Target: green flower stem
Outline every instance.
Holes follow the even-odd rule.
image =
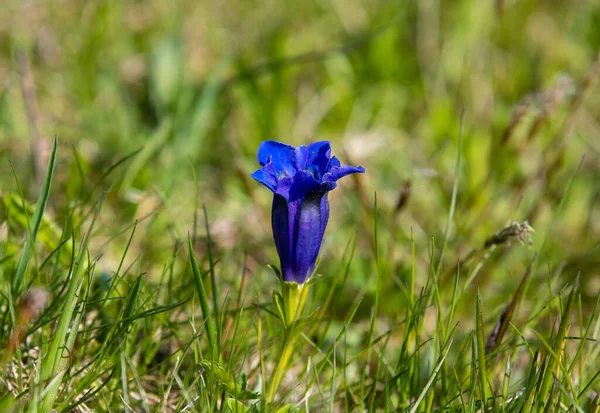
[[[272,402],[275,395],[283,379],[284,374],[289,364],[291,357],[293,353],[297,337],[297,334],[287,335],[281,355],[279,359],[275,368],[271,382],[269,384],[266,397],[267,402]]]
[[[307,299],[309,289],[308,284],[300,284],[292,282],[282,282],[283,313],[285,334],[285,339],[281,355],[277,363],[267,390],[266,400],[271,403],[282,381],[291,359],[298,336],[298,331],[296,327],[296,323],[301,314]]]

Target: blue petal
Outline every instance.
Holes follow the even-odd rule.
[[[360,167],[346,166],[336,166],[331,168],[329,172],[325,174],[323,178],[323,182],[334,182],[347,175],[355,173],[364,173],[365,171],[363,167],[359,166]]]
[[[292,186],[294,183],[294,177],[283,177],[278,180],[277,184],[277,188],[275,192],[285,198],[286,201],[289,201],[290,197],[290,190]]]
[[[306,198],[291,202],[287,202],[283,197],[276,194],[273,201],[272,218],[273,234],[280,260],[282,274],[284,281],[292,281],[300,283],[304,283],[313,271],[319,252],[329,215],[329,206],[325,192],[311,192]]]
[[[293,201],[304,198],[308,194],[315,191],[325,192],[322,188],[322,184],[318,181],[314,177],[311,172],[304,170],[297,172],[294,177],[293,182],[289,190],[289,194],[288,201]]]
[[[271,162],[278,177],[285,176],[293,176],[297,169],[295,166],[295,149],[291,146],[275,141],[265,141],[259,146],[258,153],[258,160],[262,167]]]
[[[297,170],[302,170],[306,169],[308,161],[309,152],[308,147],[304,146],[301,145],[295,149],[294,158],[294,166],[295,166]]]
[[[280,264],[281,270],[284,280],[293,276],[292,267],[292,257],[293,229],[294,218],[296,214],[298,203],[289,203],[281,196],[275,193],[272,206],[272,227],[275,245],[280,259]]]
[[[299,283],[303,283],[312,275],[319,252],[329,215],[329,206],[326,195],[321,195],[315,192],[303,200],[299,209],[295,227],[292,265],[294,280]]]
[[[271,163],[269,163],[259,170],[255,171],[251,176],[256,180],[264,185],[272,191],[275,192],[277,188],[278,184],[277,180],[277,176],[273,166]]]
[[[336,167],[340,167],[341,165],[341,164],[338,158],[334,156],[332,158],[331,156],[330,162],[328,166],[328,172],[331,168]]]
[[[314,175],[317,180],[320,180],[327,171],[331,156],[331,145],[329,141],[322,141],[318,142],[312,143],[308,146],[308,158],[307,167]]]

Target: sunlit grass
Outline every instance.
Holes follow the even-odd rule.
[[[162,3],[94,2],[24,2],[8,0],[0,24],[0,90],[0,411],[79,411],[316,412],[549,411],[597,412],[600,387],[600,285],[599,130],[599,6],[593,1],[544,4],[532,1],[477,3],[335,1],[250,4],[233,0],[224,5],[183,1],[166,10]],[[281,286],[268,265],[278,262],[270,230],[271,198],[251,179],[257,146],[268,138],[296,145],[329,138],[345,163],[364,166],[368,173],[339,183],[345,189],[330,195],[331,215],[315,280],[311,287],[294,345],[279,386],[272,379],[283,348],[284,327],[272,296]]]

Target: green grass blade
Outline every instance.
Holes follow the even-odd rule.
[[[65,357],[61,359],[57,368],[59,380],[54,380],[47,386],[47,394],[44,398],[41,409],[42,412],[51,411],[59,391],[63,376],[65,374],[68,363],[70,357]],[[72,328],[68,335],[65,345],[65,349],[70,352],[74,345],[79,329],[77,328],[81,323],[81,321],[85,312],[85,303],[89,294],[90,286],[91,286],[88,282],[88,287],[80,304],[77,308],[74,309],[74,316],[72,324],[76,328]],[[90,271],[90,278],[94,271]]]
[[[476,328],[477,350],[477,360],[479,376],[480,394],[484,412],[487,407],[488,396],[487,385],[488,387],[487,371],[485,353],[485,347],[483,325],[482,301],[480,292],[478,288],[477,294],[476,315]]]
[[[569,411],[573,407],[577,412],[582,413],[586,413],[573,397],[573,393],[568,391],[556,376],[554,376],[554,381],[559,390],[571,404],[572,405],[569,407]]]
[[[213,254],[213,248],[207,211],[203,205],[204,220],[207,240],[207,250],[209,262],[209,271],[211,279],[212,297],[213,304],[214,320],[216,320],[215,341],[220,343],[221,334],[221,330],[219,321],[220,319],[219,313],[218,296],[218,287],[216,282],[215,269],[215,264]]]
[[[208,299],[202,276],[197,264],[194,254],[191,237],[188,236],[188,242],[190,261],[201,307],[204,319],[203,324],[205,329],[211,355],[211,359],[215,360],[217,352],[215,330],[213,324],[214,321],[212,317],[208,302]]]
[[[453,220],[457,202],[459,183],[459,177],[461,164],[462,142],[462,138],[464,123],[465,109],[463,108],[460,119],[458,141],[457,148],[457,152],[454,171],[454,181],[451,202],[443,238],[436,274],[440,274],[442,266],[450,230],[451,224]]]
[[[40,227],[49,196],[52,181],[54,173],[57,151],[57,137],[55,136],[52,146],[47,168],[46,174],[30,224],[28,237],[26,241],[18,263],[17,268],[12,284],[13,295],[16,297],[19,295],[25,275],[25,271],[30,258],[33,247],[35,243],[38,231]]]
[[[72,277],[68,280],[69,285],[67,293],[65,298],[61,315],[59,319],[57,327],[42,365],[42,369],[37,373],[41,375],[42,381],[52,378],[57,374],[58,367],[64,350],[70,351],[64,347],[67,334],[78,299],[78,294],[84,279],[85,270],[87,262],[86,257],[92,233],[104,199],[104,194],[98,204],[92,221],[87,232],[84,236],[80,250],[75,263]]]
[[[577,279],[575,284],[571,289],[568,299],[561,317],[561,321],[556,336],[555,336],[551,346],[547,344],[541,335],[538,336],[544,345],[548,346],[549,355],[547,364],[541,384],[538,400],[538,404],[547,400],[553,380],[553,374],[559,362],[559,356],[568,327],[570,323],[570,316],[571,312],[579,286],[579,279]]]
[[[448,354],[453,342],[453,338],[448,344],[445,351],[437,364],[425,386],[419,395],[415,403],[412,407],[409,413],[416,413],[421,403],[425,397],[428,392],[430,388],[433,384]]]

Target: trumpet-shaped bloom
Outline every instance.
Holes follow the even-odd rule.
[[[260,146],[258,152],[258,160],[262,168],[252,174],[253,178],[267,187],[274,193],[272,209],[272,226],[275,244],[279,255],[283,280],[302,284],[311,276],[316,262],[329,216],[329,207],[327,193],[335,188],[337,180],[352,173],[364,173],[364,167],[343,166],[335,156],[331,156],[330,141],[315,142],[307,146],[294,147],[274,141],[265,141]]]

